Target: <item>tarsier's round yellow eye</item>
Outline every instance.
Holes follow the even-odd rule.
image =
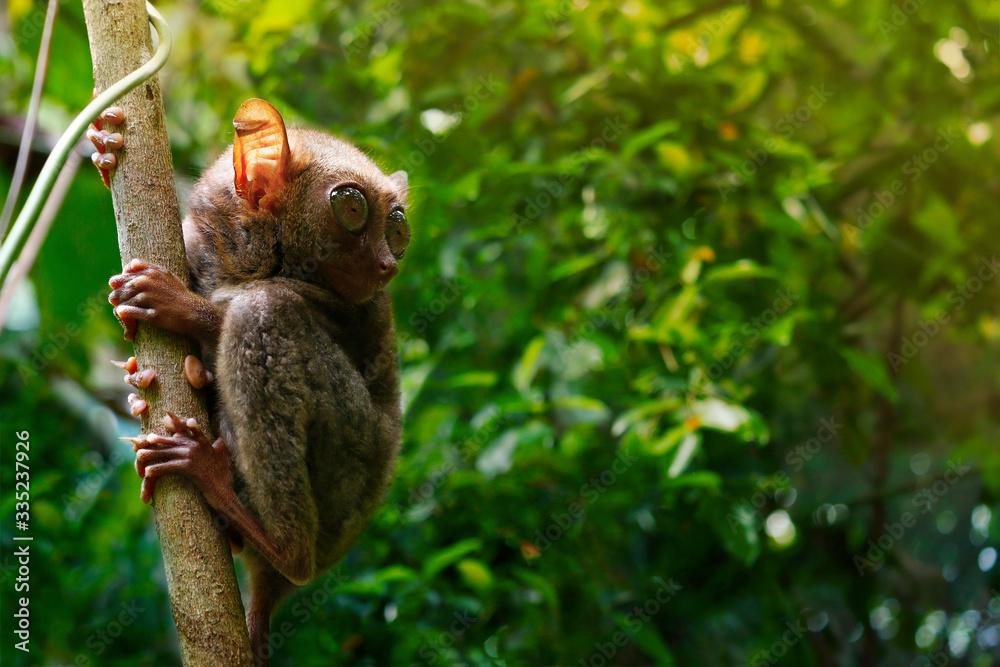
[[[403,211],[399,210],[395,210],[389,214],[387,221],[386,232],[386,240],[390,250],[394,256],[398,259],[402,258],[404,254],[410,238],[410,229]]]
[[[368,205],[366,199],[358,189],[350,186],[343,186],[333,191],[330,196],[332,207],[341,225],[349,231],[356,232],[362,229],[367,221],[368,213]]]

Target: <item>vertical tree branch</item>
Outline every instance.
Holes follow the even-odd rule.
[[[156,481],[153,506],[164,559],[171,604],[185,666],[253,665],[243,612],[227,540],[212,524],[212,514],[203,498],[189,481],[173,475]],[[120,129],[125,139],[111,183],[122,265],[138,257],[164,267],[190,286],[181,229],[161,93],[156,76],[121,98],[126,120]],[[144,0],[83,0],[97,89],[102,91],[152,57],[152,42]],[[166,410],[196,418],[201,425],[209,425],[204,397],[189,386],[182,373],[182,358],[195,351],[193,342],[163,330],[140,324],[134,345],[139,368],[153,368],[157,371],[156,381],[142,393],[150,407],[142,419],[143,432],[166,432],[161,422]]]

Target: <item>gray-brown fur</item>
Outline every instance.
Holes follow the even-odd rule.
[[[275,212],[247,209],[233,187],[232,147],[204,173],[194,190],[183,232],[197,292],[224,312],[218,341],[207,341],[204,356],[216,375],[216,420],[229,449],[239,497],[269,535],[286,550],[297,581],[311,579],[337,562],[362,530],[382,500],[390,482],[400,443],[399,381],[390,297],[381,289],[358,303],[342,296],[324,266],[359,272],[357,267],[372,260],[390,208],[405,203],[406,182],[387,175],[352,145],[316,131],[288,130],[292,161],[288,185]],[[250,631],[266,638],[266,619],[274,605],[293,588],[293,583],[248,543],[244,553],[253,578]],[[330,187],[346,180],[362,186],[369,203],[369,225],[361,239],[338,231],[329,200]]]
[[[144,501],[150,500],[158,475],[181,474],[194,481],[209,502],[242,538],[252,580],[248,624],[257,665],[267,665],[269,618],[276,604],[297,584],[306,583],[341,559],[381,502],[391,478],[400,442],[399,377],[390,300],[384,288],[396,273],[410,235],[403,210],[407,189],[405,172],[388,176],[352,145],[318,131],[286,130],[278,112],[265,101],[253,99],[243,103],[235,118],[236,143],[198,180],[191,199],[183,235],[195,291],[164,269],[137,257],[109,281],[113,289],[109,299],[131,340],[139,321],[196,337],[201,342],[203,359],[216,376],[213,419],[222,438],[213,443],[194,421],[169,414],[168,435],[145,434],[132,438]],[[200,369],[193,381],[202,387],[207,376],[199,363],[185,360],[186,370]],[[130,367],[130,373],[152,382],[153,376]]]

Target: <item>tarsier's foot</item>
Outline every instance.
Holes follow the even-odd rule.
[[[164,419],[164,423],[171,435],[144,434],[131,438],[120,438],[132,442],[136,457],[135,469],[143,479],[141,494],[142,502],[149,502],[152,496],[155,479],[165,474],[175,473],[183,475],[192,480],[213,507],[219,507],[223,499],[232,494],[233,480],[225,441],[220,438],[213,443],[206,437],[194,419],[182,419],[169,412]]]
[[[113,106],[104,110],[88,129],[87,135],[97,150],[92,156],[92,161],[99,169],[106,186],[110,186],[110,170],[116,168],[117,164],[116,154],[110,151],[121,149],[124,144],[122,133],[110,131],[106,127],[114,127],[121,124],[124,119],[124,111],[119,107]]]
[[[115,307],[114,313],[124,327],[126,340],[134,340],[138,320],[148,321],[158,326],[182,333],[187,333],[192,316],[191,294],[179,279],[167,270],[139,259],[133,259],[125,268],[124,273],[113,276],[108,282],[113,289],[108,300]]]

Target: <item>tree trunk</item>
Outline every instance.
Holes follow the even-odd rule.
[[[211,511],[202,496],[187,479],[169,475],[156,481],[153,507],[164,560],[171,604],[185,666],[253,665],[244,616],[227,539],[221,531],[213,528]],[[136,257],[161,265],[190,286],[160,87],[156,76],[120,99],[126,120],[119,128],[125,139],[125,147],[118,152],[118,166],[110,179],[123,266]],[[152,55],[152,38],[143,0],[83,0],[97,90],[103,90],[147,61]],[[166,433],[161,421],[167,409],[179,415],[195,417],[200,425],[209,425],[204,396],[190,387],[182,373],[182,359],[196,350],[193,341],[140,323],[134,345],[139,369],[154,368],[157,380],[141,393],[150,406],[142,419],[142,432]]]

